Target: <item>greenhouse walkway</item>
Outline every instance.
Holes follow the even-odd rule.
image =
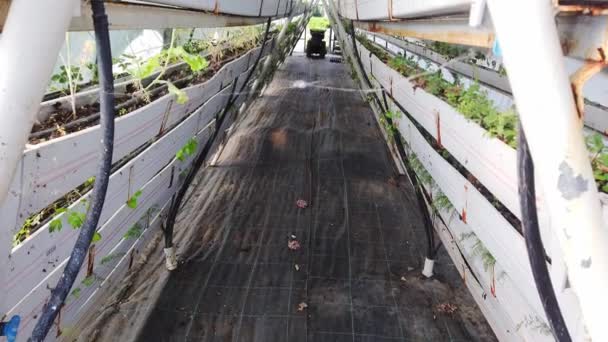
[[[293,55],[279,68],[272,83],[235,126],[219,157],[202,172],[188,212],[182,214],[178,224],[195,230],[182,264],[172,273],[139,337],[140,341],[460,341],[491,341],[495,338],[446,253],[441,249],[433,279],[423,279],[420,274],[425,236],[413,190],[406,179],[396,176],[395,168],[369,106],[362,100],[348,72],[348,65]]]

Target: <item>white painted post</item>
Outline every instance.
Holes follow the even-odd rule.
[[[0,40],[0,116],[2,124],[0,126],[0,205],[4,202],[16,169],[21,158],[47,85],[58,55],[64,41],[64,36],[72,17],[79,5],[79,0],[12,0]],[[12,246],[12,227],[3,226],[0,231],[0,257],[5,258],[10,254]],[[7,272],[7,262],[4,258],[0,264],[0,293],[5,293],[4,289]],[[0,314],[6,313],[3,295],[0,301]]]
[[[538,182],[547,198],[553,231],[558,236],[568,269],[568,278],[579,298],[585,322],[594,341],[608,341],[608,327],[605,323],[605,309],[608,305],[608,247],[608,229],[602,227],[600,205],[598,194],[582,133],[583,119],[576,109],[570,83],[565,68],[560,44],[555,23],[553,1],[549,0],[530,1],[522,0],[507,1],[497,0],[487,0],[509,76],[510,82],[537,171]],[[563,284],[554,284],[558,293],[563,290]]]

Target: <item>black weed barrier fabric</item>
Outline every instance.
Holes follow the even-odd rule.
[[[295,56],[288,59],[278,72],[262,98],[258,99],[238,122],[216,162],[201,172],[194,208],[182,215],[181,222],[196,230],[182,264],[172,273],[139,337],[140,341],[458,341],[491,341],[495,338],[447,255],[441,250],[434,280],[420,277],[425,241],[424,229],[413,190],[406,180],[398,177],[371,110],[357,92],[345,65]],[[456,309],[452,314],[442,310],[447,304]]]

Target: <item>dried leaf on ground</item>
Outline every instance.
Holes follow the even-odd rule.
[[[448,314],[453,314],[459,308],[455,305],[450,303],[441,303],[436,306],[436,308],[439,313]]]
[[[288,243],[288,248],[291,250],[299,250],[301,247],[300,243],[296,240],[290,240]]]
[[[298,306],[297,311],[302,311],[308,307],[307,303],[303,302],[299,303]]]
[[[296,201],[296,204],[298,208],[303,209],[307,207],[308,205],[307,201],[303,200],[304,199],[300,199]]]

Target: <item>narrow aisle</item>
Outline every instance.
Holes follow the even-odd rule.
[[[357,92],[348,72],[348,65],[296,56],[287,59],[262,97],[255,102],[235,128],[216,164],[203,171],[192,210],[182,213],[178,224],[197,231],[184,258],[188,260],[172,273],[144,328],[140,341],[303,341],[494,341],[495,337],[467,291],[445,252],[440,253],[435,279],[429,280],[420,277],[425,235],[413,192],[406,180],[397,177],[371,110]],[[443,303],[458,308],[454,313],[440,312]]]

